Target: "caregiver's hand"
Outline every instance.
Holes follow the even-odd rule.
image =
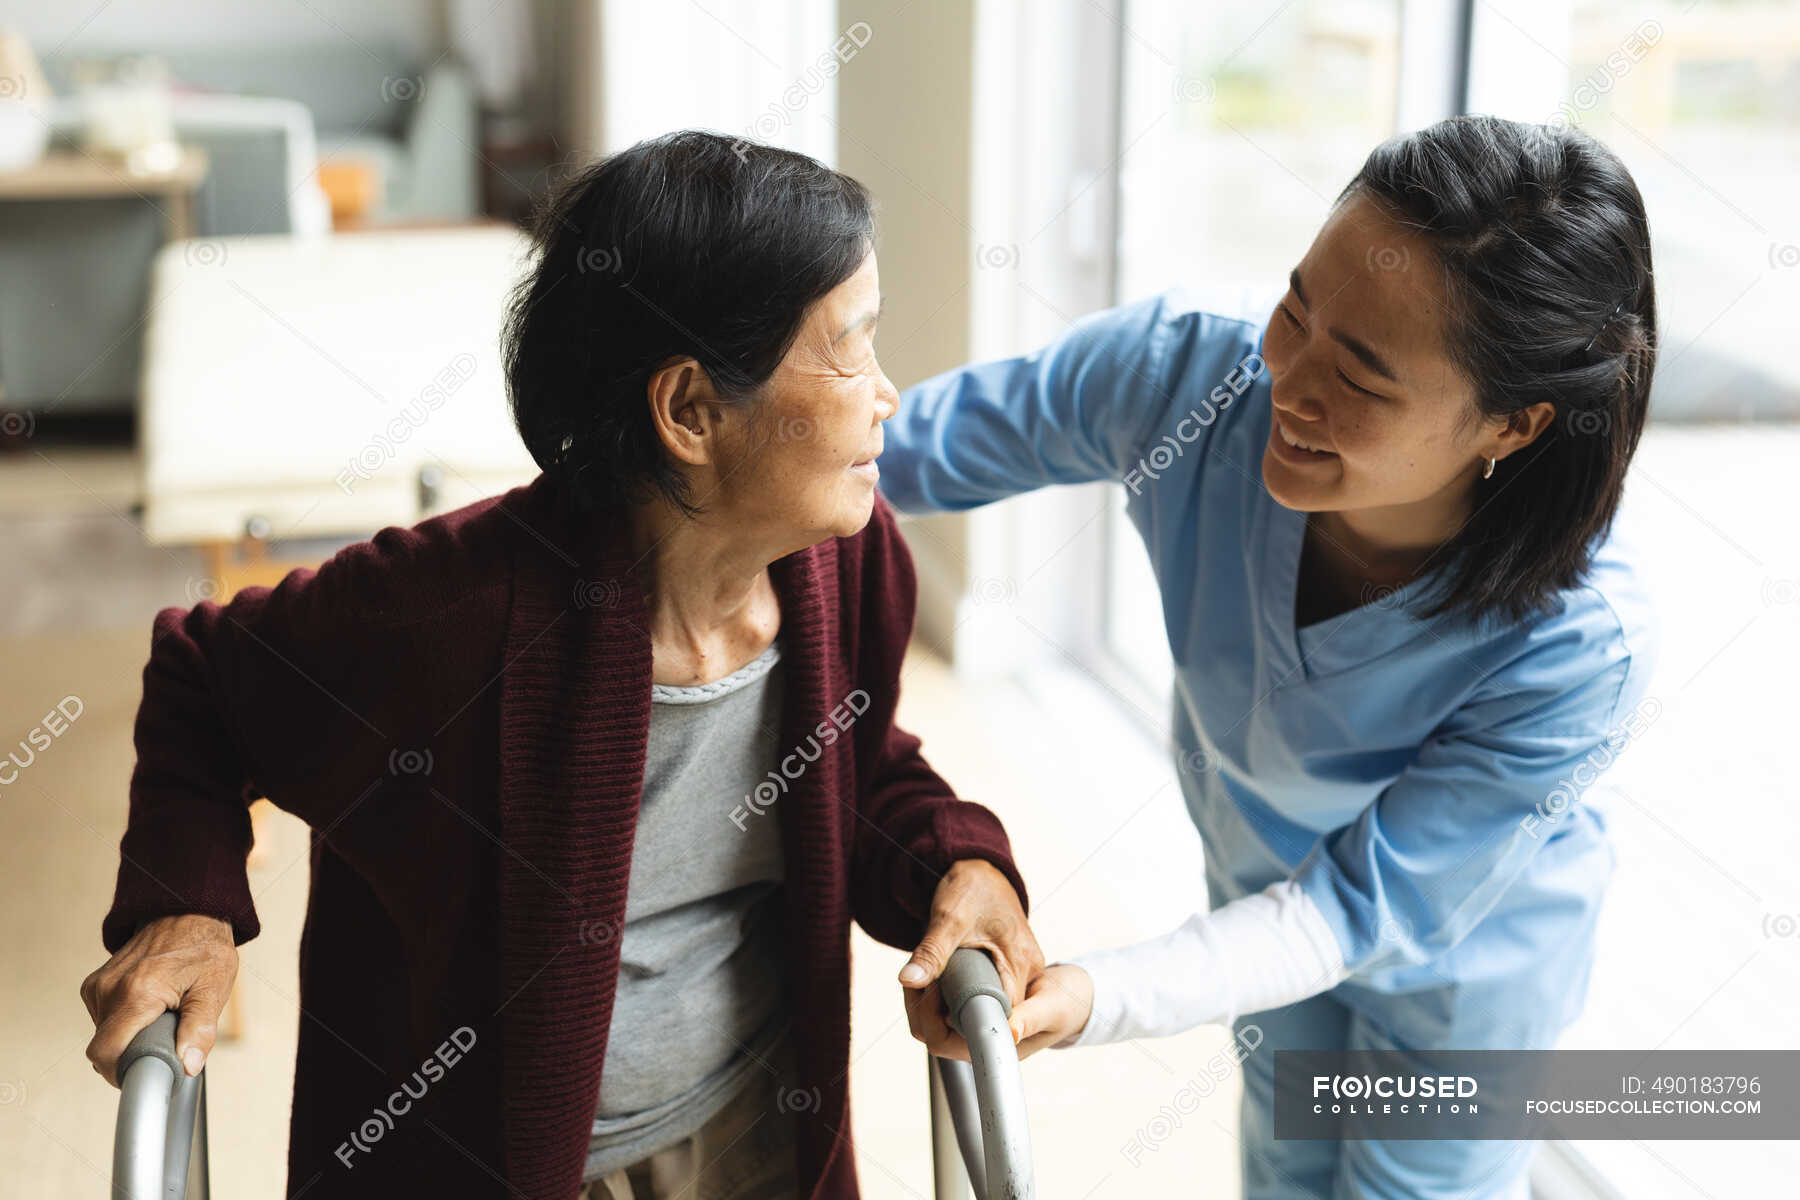
[[[1009,881],[999,869],[984,860],[972,859],[955,862],[935,889],[926,932],[900,975],[910,1030],[934,1055],[969,1060],[966,1042],[948,1026],[937,981],[954,950],[966,946],[990,950],[1003,986],[1015,1007],[1024,999],[1028,982],[1044,969],[1044,957]]]
[[[97,1028],[86,1054],[97,1072],[116,1088],[117,1061],[132,1038],[166,1010],[180,1010],[175,1047],[190,1077],[198,1073],[215,1042],[218,1020],[238,971],[238,955],[230,922],[200,914],[180,914],[147,921],[110,959],[81,983],[81,995]]]
[[[1021,1059],[1075,1035],[1085,1027],[1093,1007],[1093,984],[1087,970],[1074,964],[1058,963],[1048,967],[1029,984],[1027,998],[1015,1007],[1008,1021]]]

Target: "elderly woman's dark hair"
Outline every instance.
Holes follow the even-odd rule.
[[[1575,128],[1520,123],[1486,116],[1461,116],[1391,139],[1375,149],[1338,199],[1364,194],[1431,245],[1449,292],[1444,322],[1450,357],[1475,387],[1477,409],[1486,417],[1505,417],[1541,401],[1555,405],[1556,419],[1537,441],[1504,460],[1478,489],[1473,516],[1435,557],[1442,561],[1428,613],[1500,614],[1513,619],[1554,608],[1559,592],[1579,585],[1619,506],[1627,468],[1644,425],[1658,348],[1650,237],[1644,204],[1627,167],[1601,143]]]
[[[873,215],[869,195],[858,182],[804,155],[701,131],[682,131],[647,140],[585,167],[552,193],[533,221],[535,266],[512,294],[502,334],[502,350],[514,423],[537,464],[584,511],[611,510],[660,495],[692,515],[698,504],[664,451],[647,412],[646,386],[651,373],[675,357],[696,358],[723,399],[751,403],[791,346],[810,305],[855,273],[873,246]]]

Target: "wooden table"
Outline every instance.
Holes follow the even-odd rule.
[[[182,147],[178,161],[166,170],[132,171],[123,162],[99,155],[70,150],[52,150],[37,162],[24,168],[0,172],[0,200],[83,199],[134,197],[161,199],[167,237],[172,241],[188,238],[193,234],[193,197],[206,176],[208,165],[207,153],[196,147]]]

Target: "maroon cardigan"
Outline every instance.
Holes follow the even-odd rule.
[[[344,549],[323,565],[217,603],[158,612],[135,730],[137,756],[115,899],[102,933],[115,951],[146,918],[201,912],[229,919],[241,944],[259,931],[246,874],[249,799],[263,795],[312,826],[311,892],[300,954],[300,1027],[289,1155],[290,1196],[462,1195],[567,1200],[578,1191],[610,1025],[649,720],[652,655],[644,605],[613,523],[579,518],[541,475],[533,484]],[[953,861],[978,857],[998,866],[1026,898],[1002,825],[986,808],[958,800],[892,720],[916,596],[912,561],[883,500],[864,531],[784,557],[770,568],[782,607],[786,683],[782,742],[805,768],[776,805],[786,861],[786,976],[796,1018],[799,1095],[767,1085],[770,1116],[798,1122],[797,1171],[808,1196],[856,1197],[848,1102],[850,919],[882,943],[910,950],[921,935],[936,881]],[[743,798],[718,797],[720,821]]]

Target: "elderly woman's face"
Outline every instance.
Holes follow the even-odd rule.
[[[875,461],[883,446],[881,424],[896,412],[899,395],[876,361],[874,342],[880,299],[876,257],[870,252],[856,272],[813,305],[791,349],[766,384],[749,421],[735,424],[735,433],[721,448],[719,495],[712,505],[737,520],[786,531],[809,541],[858,533],[871,516],[878,473]]]

